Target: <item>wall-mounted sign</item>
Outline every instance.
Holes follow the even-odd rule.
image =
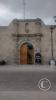
[[[41,64],[41,54],[40,53],[36,53],[35,56],[35,63],[40,64]]]

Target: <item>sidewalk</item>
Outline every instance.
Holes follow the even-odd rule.
[[[47,65],[6,65],[4,66],[0,66],[0,71],[46,71],[50,72],[55,71],[56,73],[56,66],[52,65],[51,66]]]

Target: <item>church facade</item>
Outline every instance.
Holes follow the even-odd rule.
[[[36,60],[36,55],[38,52],[41,56],[41,64],[48,64],[48,62],[51,58],[52,57],[51,44],[51,32],[50,27],[49,25],[45,25],[41,19],[37,18],[38,19],[27,19],[23,20],[23,19],[21,20],[15,19],[7,26],[0,26],[0,61],[3,60],[4,60],[9,64],[38,64]],[[56,27],[53,31],[52,38],[53,36],[53,54],[55,60],[56,58]]]

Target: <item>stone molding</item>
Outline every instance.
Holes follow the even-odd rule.
[[[15,37],[34,37],[38,36],[42,37],[44,35],[40,33],[30,34],[17,34],[13,33],[12,36]]]

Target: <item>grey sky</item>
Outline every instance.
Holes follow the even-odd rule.
[[[56,0],[25,0],[26,5],[25,9],[26,7],[25,13],[26,11],[26,16],[24,16],[28,19],[29,18],[36,18],[40,17],[46,24],[51,24],[49,23],[53,24],[54,23],[53,18],[53,16],[56,16]],[[24,18],[23,5],[23,0],[0,0],[0,25],[8,25],[11,21],[12,20],[15,18],[22,19]]]

